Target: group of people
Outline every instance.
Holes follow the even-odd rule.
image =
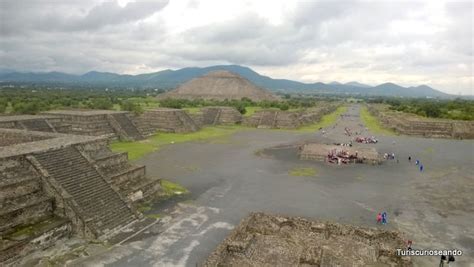
[[[421,160],[416,159],[415,161],[415,165],[419,167],[419,171],[422,172],[424,170],[424,166],[423,165],[420,161]],[[410,155],[408,158],[409,163],[410,162],[411,162],[412,159]]]
[[[377,216],[377,224],[381,224],[383,225],[387,224],[388,220],[387,213],[386,211],[381,212],[383,213],[378,213]]]

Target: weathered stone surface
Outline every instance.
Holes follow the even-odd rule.
[[[113,138],[118,138],[122,140],[138,140],[143,139],[142,133],[137,128],[137,127],[130,117],[134,117],[129,112],[125,111],[97,110],[56,110],[44,112],[47,116],[53,116],[59,121],[55,123],[70,126],[67,130],[71,134],[97,136],[105,135]]]
[[[184,110],[177,109],[161,108],[156,108],[158,109],[147,110],[142,114],[134,116],[132,119],[135,124],[137,125],[138,129],[142,135],[147,136],[154,134],[158,131],[167,132],[183,133],[188,132],[192,132],[197,131],[199,127],[189,116]]]
[[[411,259],[395,255],[397,248],[405,248],[405,243],[401,234],[396,232],[345,225],[329,222],[318,222],[296,217],[273,216],[261,213],[252,213],[239,224],[233,231],[216,249],[205,262],[204,266],[331,266],[412,266]]]

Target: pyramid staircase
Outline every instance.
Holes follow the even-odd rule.
[[[136,140],[140,140],[144,139],[143,135],[139,132],[137,128],[127,115],[124,113],[120,113],[118,114],[113,114],[112,116],[115,121],[126,136],[124,137],[127,139]]]
[[[42,169],[46,171],[50,179],[53,179],[64,191],[70,195],[80,209],[75,210],[81,219],[82,218],[85,224],[97,238],[105,235],[132,222],[136,219],[135,215],[125,201],[120,196],[106,181],[98,172],[90,162],[74,147],[68,147],[33,155]]]

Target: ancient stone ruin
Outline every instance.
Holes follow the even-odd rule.
[[[152,198],[160,188],[160,181],[147,178],[144,166],[136,166],[128,163],[126,153],[114,153],[107,148],[107,137],[84,136],[46,132],[11,129],[0,129],[0,211],[0,262],[10,262],[35,249],[40,249],[52,245],[57,239],[75,234],[87,238],[104,238],[117,230],[134,222],[141,216],[133,206],[140,201]]]
[[[191,80],[183,84],[175,89],[158,96],[159,99],[173,98],[178,99],[188,99],[192,100],[196,99],[233,100],[231,99],[240,100],[245,97],[255,101],[270,100],[279,100],[279,98],[265,89],[258,87],[239,75],[225,70],[211,72],[205,75]]]
[[[299,158],[306,160],[314,160],[335,163],[339,164],[344,163],[356,163],[379,164],[383,161],[382,157],[378,153],[375,148],[371,147],[353,146],[348,146],[334,145],[315,143],[307,143],[300,146],[299,151]]]
[[[402,114],[395,112],[383,112],[373,106],[369,106],[369,111],[378,118],[386,128],[392,129],[401,134],[427,137],[434,138],[443,138],[466,139],[474,139],[474,121],[463,121],[439,119],[430,119],[408,114]]]
[[[242,121],[242,116],[239,111],[235,108],[231,107],[222,107],[206,107],[202,108],[199,112],[194,114],[190,114],[191,118],[200,126],[216,125],[227,125],[240,124]]]
[[[0,128],[19,129],[31,131],[54,132],[66,133],[71,131],[70,125],[62,123],[61,119],[55,116],[39,115],[15,115],[13,116],[0,116]]]
[[[194,132],[199,130],[199,126],[195,122],[185,111],[180,109],[162,108],[157,108],[155,109],[146,110],[143,114],[131,116],[134,123],[143,136],[148,136],[153,134],[158,131],[165,132],[183,133],[190,132]]]
[[[401,257],[396,254],[397,249],[405,249],[406,245],[402,236],[399,232],[346,225],[331,222],[313,221],[297,217],[274,216],[261,213],[252,213],[239,224],[232,232],[216,249],[208,258],[203,266],[400,266],[405,267],[414,265],[409,257]]]
[[[138,140],[143,139],[143,135],[138,130],[134,122],[130,118],[130,113],[123,111],[95,110],[57,110],[53,111],[49,111],[42,113],[49,116],[54,116],[62,123],[71,126],[69,133],[81,135],[87,135],[96,136],[107,135],[111,138],[118,138],[122,140]]]
[[[276,109],[270,109],[260,110],[256,112],[250,117],[244,117],[243,124],[247,126],[259,128],[265,128],[294,129],[298,128],[302,126],[314,123],[320,120],[322,116],[328,114],[336,109],[336,105],[329,105],[316,108],[312,108],[299,111],[283,111]]]

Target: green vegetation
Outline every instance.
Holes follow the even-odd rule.
[[[187,113],[192,114],[196,114],[200,112],[201,108],[199,107],[186,107],[188,108],[183,108]]]
[[[266,109],[273,108],[281,110],[295,110],[303,108],[313,107],[317,105],[319,101],[315,98],[309,97],[297,97],[293,98],[289,97],[284,99],[283,101],[267,101],[255,102],[247,98],[243,98],[240,100],[225,100],[221,101],[215,100],[203,100],[199,99],[195,100],[179,99],[168,99],[160,100],[160,106],[165,107],[183,109],[193,111],[197,108],[209,106],[228,106],[235,107],[241,114],[245,114],[246,116],[250,116],[260,109]]]
[[[322,117],[320,121],[314,124],[309,125],[301,127],[292,131],[305,132],[313,132],[319,130],[320,128],[324,128],[329,126],[335,123],[339,116],[343,114],[347,111],[347,107],[345,106],[339,106],[335,111],[326,115]]]
[[[167,180],[161,180],[161,188],[163,191],[163,196],[168,197],[172,197],[170,196],[185,194],[190,192],[187,189],[180,185]]]
[[[289,175],[292,176],[297,176],[310,177],[315,176],[317,175],[317,171],[315,168],[309,167],[295,167],[289,171]]]
[[[158,219],[159,219],[163,217],[163,215],[161,214],[147,214],[145,215],[147,218]]]
[[[131,160],[135,160],[160,149],[163,145],[167,145],[192,141],[203,141],[226,137],[231,135],[238,131],[245,129],[244,127],[237,125],[233,126],[222,126],[208,127],[204,128],[199,131],[190,133],[159,133],[145,140],[130,142],[116,142],[109,145],[114,152],[128,152],[129,158]]]
[[[57,109],[86,108],[91,109],[104,109],[127,110],[139,113],[143,109],[157,106],[158,102],[154,97],[159,92],[151,91],[136,91],[123,89],[119,90],[83,89],[60,89],[38,88],[34,86],[0,88],[0,113],[25,114],[36,114],[42,111]]]
[[[389,129],[383,127],[378,119],[369,112],[367,107],[366,106],[362,106],[360,110],[360,115],[361,119],[367,128],[369,128],[372,133],[377,134],[381,134],[391,136],[391,135],[395,135],[395,132]]]
[[[474,120],[474,101],[472,100],[457,99],[451,100],[427,99],[375,99],[367,102],[372,103],[381,103],[388,104],[390,110],[398,111],[415,114],[420,116],[434,118],[441,118],[459,120]]]

